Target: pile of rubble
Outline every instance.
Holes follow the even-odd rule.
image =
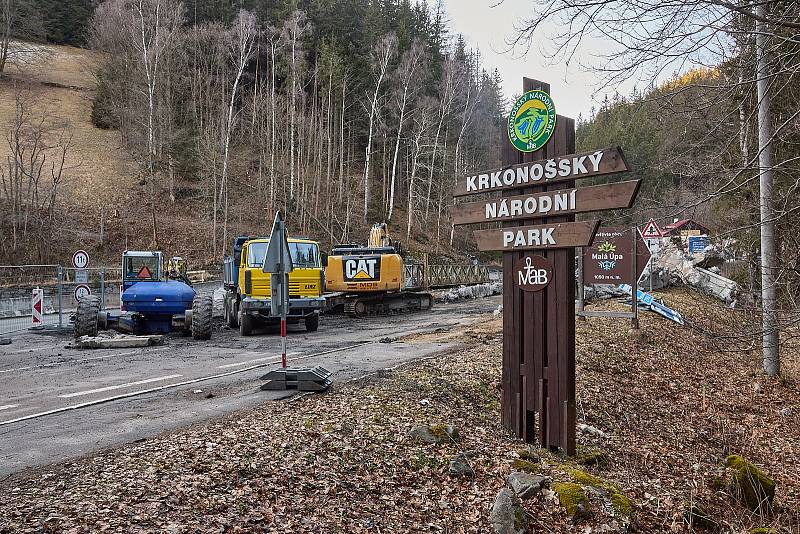
[[[502,294],[503,286],[502,282],[492,282],[484,284],[468,286],[461,286],[457,288],[453,288],[447,291],[439,297],[439,300],[445,302],[452,302],[464,299],[469,299],[484,298],[496,295]]]
[[[736,282],[719,274],[719,268],[726,260],[726,252],[717,245],[708,245],[703,252],[697,252],[691,255],[687,254],[682,248],[670,242],[665,242],[655,260],[645,268],[641,280],[642,286],[649,287],[650,269],[652,265],[652,288],[656,289],[677,285],[687,285],[721,300],[733,308],[742,294],[742,290]]]

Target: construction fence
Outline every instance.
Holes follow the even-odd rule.
[[[31,329],[72,329],[72,315],[77,308],[79,299],[84,296],[93,295],[100,297],[101,309],[119,309],[122,279],[121,267],[103,267],[79,269],[57,265],[0,265],[0,335]],[[213,292],[221,283],[212,281],[193,284],[194,289],[200,294]]]

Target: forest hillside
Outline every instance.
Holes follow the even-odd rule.
[[[408,251],[447,255],[466,245],[467,232],[454,233],[448,219],[453,179],[467,168],[495,166],[504,102],[499,79],[460,36],[450,34],[443,9],[405,0],[333,2],[256,2],[249,10],[209,1],[186,5],[172,0],[129,2],[106,0],[86,20],[77,48],[12,40],[6,66],[0,78],[3,105],[0,115],[8,140],[3,145],[3,202],[9,204],[1,223],[3,261],[15,263],[60,261],[77,246],[89,247],[113,263],[121,248],[159,248],[188,256],[194,264],[217,264],[235,235],[265,233],[276,210],[283,210],[293,233],[313,236],[325,244],[364,240],[370,224],[384,220]]]

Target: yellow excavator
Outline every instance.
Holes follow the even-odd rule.
[[[367,245],[347,244],[335,246],[328,258],[328,264],[325,270],[326,290],[335,293],[327,297],[330,307],[343,306],[345,313],[353,317],[388,314],[419,310],[426,310],[432,308],[433,298],[431,294],[421,291],[422,287],[412,287],[406,279],[400,243],[394,241],[390,238],[386,223],[377,223],[371,228]]]

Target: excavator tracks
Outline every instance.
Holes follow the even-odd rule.
[[[362,317],[381,315],[389,315],[431,309],[433,302],[433,297],[430,293],[407,292],[400,293],[386,293],[371,295],[349,295],[344,305],[344,311],[348,316],[357,318]]]

